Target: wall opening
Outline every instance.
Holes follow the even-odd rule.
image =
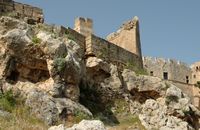
[[[150,76],[154,76],[153,71],[150,71]]]
[[[189,76],[186,76],[186,83],[189,84]]]
[[[199,69],[198,65],[197,67],[196,65],[196,71],[200,70]]]
[[[193,78],[196,78],[196,75],[193,75]]]
[[[168,72],[163,72],[163,78],[164,80],[168,80]]]

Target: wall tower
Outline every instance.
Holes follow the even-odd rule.
[[[91,34],[93,34],[93,23],[92,19],[88,18],[85,18],[79,17],[75,19],[75,21],[74,30],[75,30],[85,36],[87,36]]]

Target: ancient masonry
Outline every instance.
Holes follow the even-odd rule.
[[[200,107],[200,89],[198,88],[200,85],[200,62],[197,62],[190,66],[182,62],[170,59],[166,60],[162,58],[143,57],[143,63],[144,67],[147,71],[149,74],[149,75],[161,78],[161,79],[170,81],[175,85],[180,88],[183,92],[190,96],[194,105],[198,107]]]
[[[112,36],[112,39],[116,39],[116,42],[111,40],[106,40],[96,36],[93,33],[93,23],[91,19],[85,18],[78,18],[75,20],[75,24],[74,29],[75,30],[86,37],[85,47],[86,51],[85,53],[86,57],[93,56],[94,56],[105,59],[105,60],[117,65],[120,68],[122,68],[128,64],[132,64],[138,68],[143,68],[142,57],[140,45],[139,28],[138,30],[139,26],[138,18],[136,16],[135,18],[127,23],[126,23],[120,28],[121,32],[117,30],[117,34]],[[131,39],[127,38],[131,37]]]
[[[12,16],[17,18],[26,20],[29,23],[33,23],[31,24],[38,23],[42,23],[44,22],[43,13],[42,9],[35,7],[33,7],[29,5],[23,4],[16,2],[15,2],[12,0],[0,0],[0,16],[3,15]]]

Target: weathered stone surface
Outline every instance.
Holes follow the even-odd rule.
[[[56,106],[55,101],[53,101],[53,98],[49,96],[42,92],[38,92],[37,90],[34,90],[28,94],[27,97],[26,102],[25,104],[31,108],[32,113],[36,114],[36,116],[45,121],[46,124],[50,125],[54,125],[59,119],[59,115],[58,110]]]
[[[129,51],[135,54],[141,58],[142,58],[141,49],[140,41],[139,26],[139,20],[137,16],[132,19],[133,20],[128,21],[122,25],[120,29],[116,32],[111,34],[108,36],[107,37],[108,41],[109,41]]]
[[[159,104],[159,102],[154,101],[156,100],[148,99],[143,106],[143,108],[141,114],[140,113],[139,117],[142,123],[147,129],[151,130],[156,129],[167,130],[175,130],[173,129],[180,130],[192,130],[192,127],[189,126],[188,123],[176,117],[168,115],[167,108],[167,106],[163,104]]]
[[[57,126],[53,126],[48,129],[49,130],[66,130],[63,124],[61,124]]]
[[[1,9],[0,12],[0,16],[5,15],[11,16],[17,18],[25,20],[27,23],[32,24],[38,23],[42,23],[44,22],[44,18],[43,14],[42,9],[28,5],[16,2],[12,0],[8,1],[0,1],[0,5]]]
[[[158,97],[162,95],[164,95],[168,85],[164,81],[163,82],[160,78],[148,76],[142,75],[137,76],[133,71],[126,69],[122,72],[122,74],[125,85],[130,92],[135,90],[139,92],[144,92],[148,91],[151,92],[152,90],[152,93],[155,92],[155,96],[157,95]]]
[[[78,124],[76,124],[70,128],[65,128],[63,124],[62,126],[62,124],[58,126],[54,126],[48,129],[49,130],[106,130],[105,126],[104,125],[101,121],[97,120],[83,120]]]

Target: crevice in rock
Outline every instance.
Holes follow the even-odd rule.
[[[135,88],[131,90],[130,93],[132,96],[133,100],[136,100],[143,104],[148,99],[154,99],[155,100],[159,98],[160,97],[162,96],[157,92],[153,90],[145,91],[140,91],[136,88]]]
[[[79,86],[80,88],[80,100],[79,98],[80,103],[90,110],[94,116],[96,118],[100,120],[109,125],[114,124],[119,124],[119,122],[117,118],[114,114],[111,109],[111,106],[114,106],[114,99],[108,97],[110,96],[108,90],[104,90],[104,88],[100,88],[97,84],[97,86],[89,86],[88,83],[85,83],[81,82]]]

